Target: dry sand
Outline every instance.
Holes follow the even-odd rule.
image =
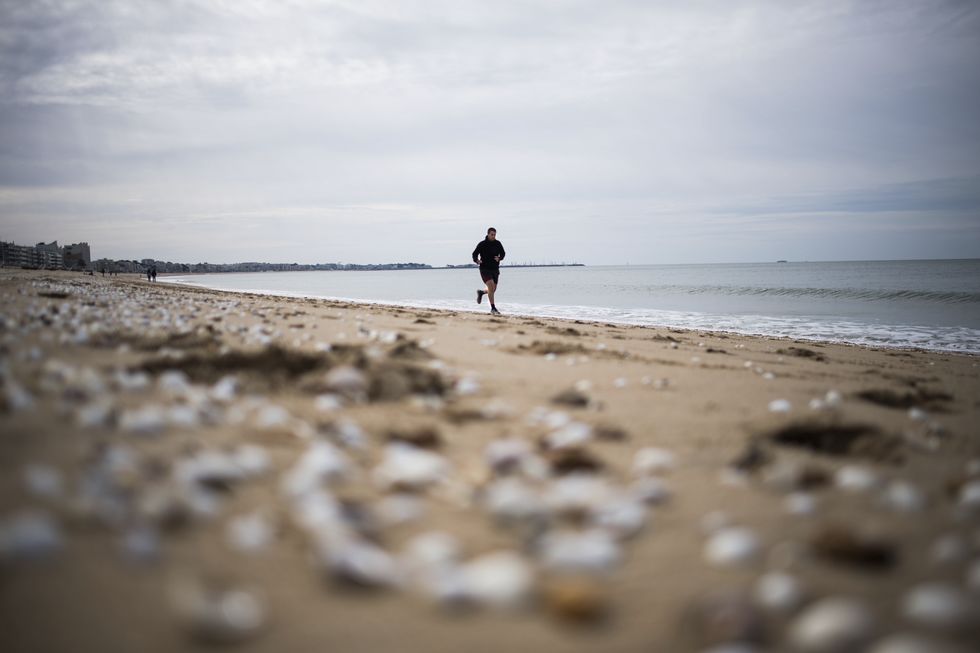
[[[0,270],[0,651],[166,651],[223,645],[247,651],[698,651],[741,640],[749,651],[856,650],[899,632],[924,638],[914,650],[969,650],[978,638],[980,583],[980,376],[977,357],[542,319],[387,307],[209,291],[127,279]],[[839,613],[825,599],[847,599]]]

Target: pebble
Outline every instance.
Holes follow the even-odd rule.
[[[828,597],[821,600],[807,608],[788,626],[788,640],[792,647],[802,653],[842,653],[850,651],[856,651],[874,636],[875,623],[873,616],[863,603],[853,599],[841,597]]]
[[[755,533],[744,527],[725,527],[712,534],[704,546],[704,557],[709,563],[718,566],[742,566],[756,562],[761,554],[761,545]]]
[[[201,643],[226,645],[243,642],[257,635],[266,624],[266,609],[262,600],[256,593],[238,587],[212,584],[190,577],[182,577],[172,582],[170,593],[172,606],[178,618],[182,621],[190,636]]]
[[[668,486],[662,479],[655,477],[646,477],[635,480],[630,487],[630,493],[637,499],[645,503],[654,505],[664,503],[670,499],[671,493]]]
[[[646,447],[637,451],[634,455],[632,465],[632,471],[635,476],[647,476],[669,471],[675,466],[676,459],[673,453],[665,449],[654,447]]]
[[[508,477],[493,482],[486,487],[483,500],[487,511],[497,519],[505,523],[521,522],[542,517],[547,513],[543,500],[540,495],[532,486],[518,478]]]
[[[767,572],[758,578],[754,586],[753,595],[756,602],[759,606],[768,611],[779,614],[787,614],[796,610],[803,603],[804,595],[800,582],[794,576],[781,572]]]
[[[546,448],[553,450],[576,448],[581,447],[591,441],[593,437],[593,428],[589,425],[581,422],[573,421],[551,432],[544,437],[543,442]]]
[[[504,473],[517,469],[523,459],[532,453],[531,446],[527,441],[515,438],[492,440],[484,450],[484,459],[489,468],[498,473]]]
[[[569,572],[601,572],[608,571],[618,563],[621,557],[620,547],[612,536],[604,530],[591,529],[583,531],[561,530],[546,533],[539,543],[539,552],[542,563],[547,569]]]
[[[602,506],[614,493],[609,484],[603,479],[591,474],[572,474],[557,479],[545,488],[543,498],[546,506],[557,515],[562,516],[579,517],[590,514]]]
[[[610,531],[619,538],[627,538],[637,535],[646,525],[648,520],[646,507],[643,502],[628,495],[624,495],[612,499],[601,505],[593,514],[593,524],[597,527],[605,529]]]
[[[977,615],[976,605],[964,591],[953,585],[940,582],[922,583],[911,589],[903,598],[901,606],[902,614],[909,620],[921,626],[950,630],[957,630],[971,623]]]
[[[389,554],[378,546],[365,540],[351,536],[338,536],[321,534],[317,549],[318,559],[322,567],[335,579],[358,586],[378,588],[392,587],[401,583],[402,575],[396,560]]]
[[[578,576],[564,576],[552,580],[545,585],[543,595],[546,608],[559,619],[579,623],[592,623],[602,620],[608,613],[610,608],[606,593],[594,578]]]

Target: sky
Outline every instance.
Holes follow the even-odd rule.
[[[97,257],[223,263],[240,261],[464,264],[489,226],[495,226],[512,262],[667,263],[980,257],[980,4],[967,0],[672,1],[624,0],[0,0],[0,239],[24,244],[87,241]]]

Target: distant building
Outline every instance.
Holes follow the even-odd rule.
[[[64,266],[69,269],[78,268],[88,268],[91,263],[91,255],[89,246],[87,242],[77,243],[78,244],[66,245],[63,249],[63,255]]]

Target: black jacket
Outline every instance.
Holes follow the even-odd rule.
[[[495,270],[499,268],[499,263],[494,257],[499,256],[502,261],[506,255],[502,243],[498,240],[494,240],[484,239],[478,243],[472,254],[473,262],[479,264],[481,269],[488,269]]]

